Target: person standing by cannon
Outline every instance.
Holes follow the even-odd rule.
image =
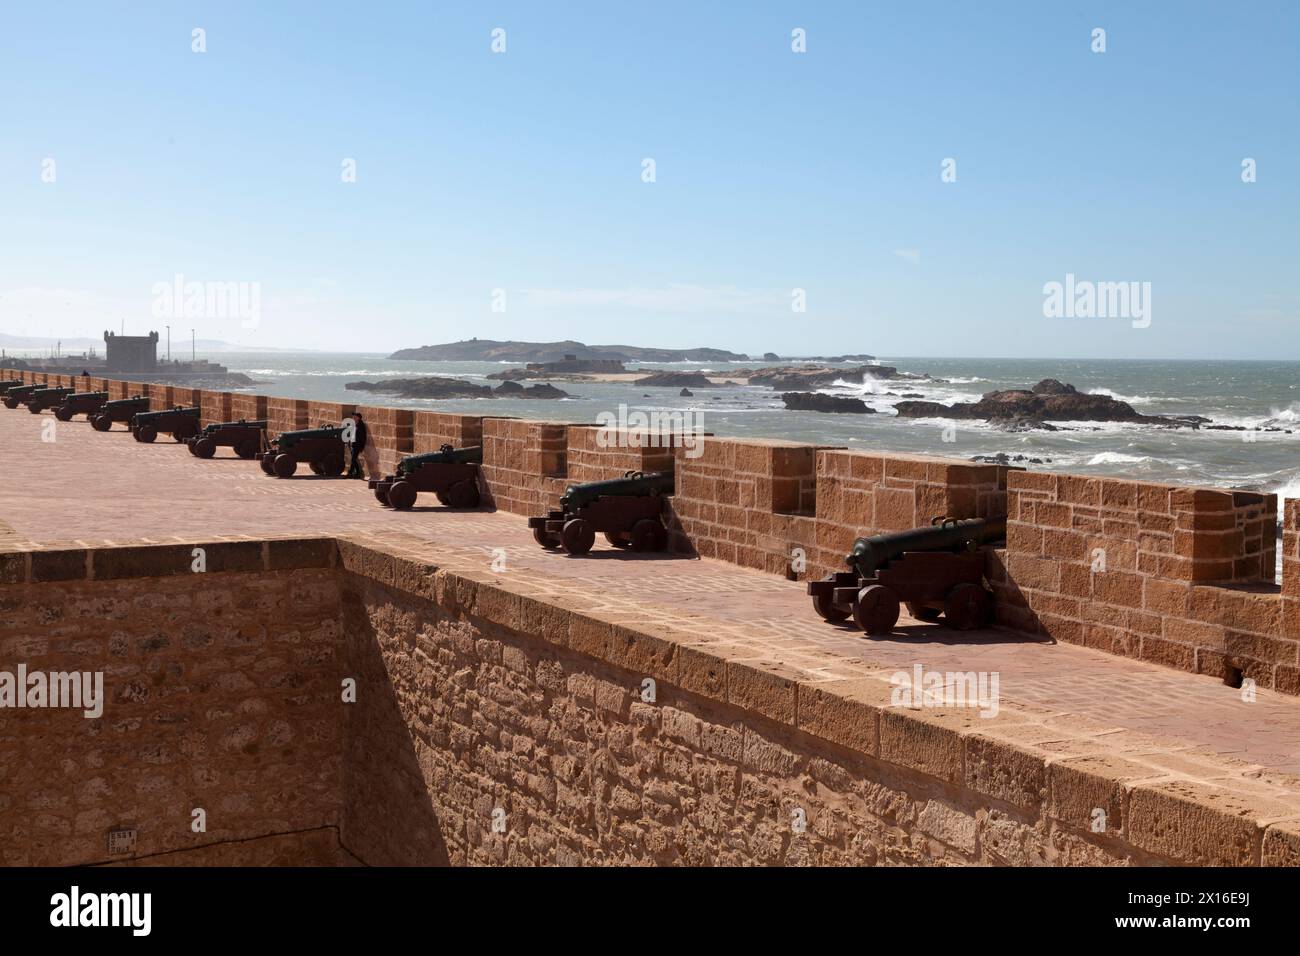
[[[379,465],[377,448],[369,441],[368,430],[360,411],[355,411],[352,416],[353,420],[352,439],[350,443],[352,452],[350,465],[347,478],[379,478]],[[362,463],[366,469],[363,475]]]

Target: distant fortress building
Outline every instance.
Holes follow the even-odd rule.
[[[104,339],[106,346],[106,370],[114,372],[151,372],[157,368],[157,344],[159,340],[159,334],[156,330],[145,336],[126,336],[104,331]]]

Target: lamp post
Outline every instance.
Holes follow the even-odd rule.
[[[169,365],[171,363],[170,344],[170,326],[166,324],[165,328],[167,333],[167,361]]]

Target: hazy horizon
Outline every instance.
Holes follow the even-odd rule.
[[[871,354],[874,360],[926,360],[961,361],[966,359],[980,361],[1059,361],[1132,362],[1138,363],[1161,362],[1207,363],[1212,362],[1300,363],[1300,359],[1268,357],[1236,358],[1198,356],[1190,357],[1138,357],[1087,355],[1025,355],[914,353],[883,353],[867,350],[863,353],[843,351],[818,353],[810,352],[778,353],[781,359],[802,360],[853,354]],[[389,356],[399,350],[450,344],[464,340],[445,342],[428,342],[391,349],[358,349],[318,348],[305,345],[267,346],[198,340],[198,357],[203,359],[205,350],[210,354],[249,352],[316,353],[327,355]],[[585,346],[606,348],[625,347],[673,350],[712,349],[749,355],[749,361],[760,361],[766,350],[747,350],[717,343],[690,345],[625,341],[621,342],[583,342]],[[27,353],[34,357],[44,356],[54,344],[52,339],[49,346],[27,347],[0,345],[7,354],[18,356]],[[173,357],[182,360],[188,358],[189,340],[176,339],[172,344]],[[62,340],[65,358],[70,343],[96,342],[102,357],[102,341],[82,337]],[[528,345],[541,345],[563,340],[539,340],[490,340],[515,342]],[[160,340],[159,355],[165,355],[166,343]],[[414,361],[428,362],[434,360],[419,359]],[[652,364],[657,360],[643,360]]]
[[[1289,170],[1300,145],[1300,72],[1294,66],[1300,7],[1274,0],[1239,16],[1225,3],[1095,4],[1082,11],[1019,2],[988,10],[955,3],[871,10],[843,1],[806,9],[768,2],[727,10],[666,1],[649,17],[585,2],[552,9],[518,3],[436,10],[403,1],[365,9],[334,1],[300,12],[238,3],[217,10],[144,1],[126,8],[82,2],[12,9],[0,42],[0,78],[11,93],[0,135],[0,205],[9,228],[0,267],[0,334],[97,339],[105,327],[137,335],[169,324],[183,352],[190,336],[248,347],[379,353],[466,338],[724,348],[759,355],[921,355],[931,348],[972,358],[1261,359],[1300,354],[1300,193]],[[1048,303],[1053,282],[1069,290],[1058,314]],[[1087,306],[1076,309],[1075,286],[1087,286]]]

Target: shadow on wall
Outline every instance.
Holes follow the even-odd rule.
[[[442,828],[451,821],[440,821],[429,794],[448,783],[439,778],[433,758],[435,748],[448,748],[450,741],[433,739],[435,731],[425,708],[438,701],[438,689],[405,685],[400,674],[388,672],[381,647],[381,637],[373,626],[354,582],[346,583],[344,618],[347,672],[357,683],[357,701],[348,706],[344,735],[345,747],[341,843],[361,860],[371,866],[449,866],[450,860]],[[403,716],[400,694],[423,696],[419,709],[410,720]],[[421,653],[414,645],[390,649],[409,659]],[[375,613],[394,617],[402,613],[393,605],[380,605]]]

